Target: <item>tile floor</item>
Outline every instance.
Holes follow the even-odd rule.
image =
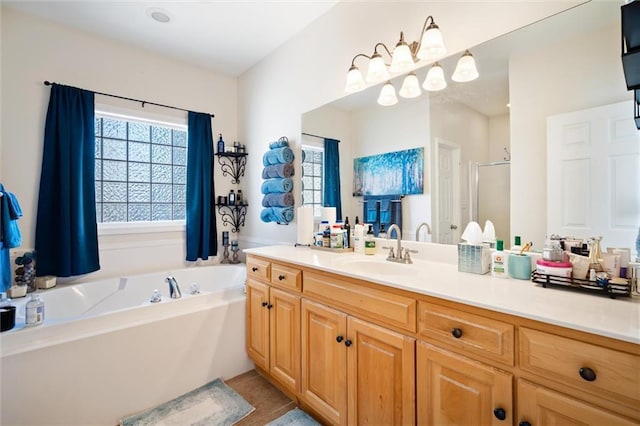
[[[225,383],[246,399],[251,405],[255,407],[255,411],[245,418],[236,424],[236,426],[262,426],[271,421],[281,416],[296,407],[295,402],[290,399],[254,370],[248,372],[225,381]]]

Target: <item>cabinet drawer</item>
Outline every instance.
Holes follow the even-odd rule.
[[[302,273],[299,269],[293,268],[275,263],[271,263],[271,283],[276,286],[286,289],[293,290],[300,292],[301,291]]]
[[[352,311],[375,322],[396,326],[403,329],[414,332],[416,331],[416,300],[388,292],[363,286],[336,278],[305,272],[304,283],[304,293],[319,299],[331,305]]]
[[[521,369],[559,381],[605,397],[608,392],[610,398],[631,400],[634,404],[640,404],[640,356],[607,348],[552,334],[523,327],[519,329],[520,359]]]
[[[475,354],[495,360],[510,365],[514,365],[514,326],[508,323],[429,303],[420,301],[419,305],[418,318],[418,334],[427,340],[435,340],[463,350],[466,352]]]
[[[246,261],[247,271],[247,276],[253,277],[260,280],[269,282],[270,278],[270,262],[249,256]]]

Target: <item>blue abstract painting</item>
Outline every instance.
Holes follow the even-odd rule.
[[[422,194],[424,190],[424,148],[410,149],[354,159],[354,173],[353,196],[368,195],[388,195],[397,194],[401,195]]]

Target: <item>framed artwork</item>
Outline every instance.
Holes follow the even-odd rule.
[[[354,158],[354,173],[353,196],[370,195],[387,195],[398,194],[402,195],[419,194],[424,193],[424,147],[405,150],[358,158]]]

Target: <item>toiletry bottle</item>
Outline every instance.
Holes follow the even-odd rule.
[[[337,249],[343,249],[343,231],[341,225],[335,224],[332,228],[330,234],[330,247]]]
[[[507,263],[508,265],[508,256],[503,250],[504,245],[503,240],[496,240],[496,251],[492,252],[491,272],[492,276],[502,278],[508,278]]]
[[[225,151],[225,143],[222,137],[222,136],[221,132],[219,135],[219,139],[217,143],[217,147],[218,153],[224,153]]]
[[[384,223],[381,223],[380,226],[378,236],[378,238],[382,238],[383,239],[387,238],[387,234],[386,232]]]
[[[235,202],[237,206],[238,205],[243,205],[243,201],[242,190],[238,189]]]
[[[323,231],[323,242],[322,246],[326,248],[330,248],[330,228],[328,224]]]
[[[3,292],[1,293],[0,294],[0,307],[8,306],[11,305],[11,299],[7,297],[7,293]]]
[[[353,234],[353,230],[350,225],[348,216],[346,216],[345,219],[344,225],[343,227],[345,231],[345,235],[344,248],[348,248],[352,247]]]
[[[25,306],[25,321],[27,326],[33,326],[38,325],[43,323],[45,314],[44,309],[44,302],[40,299],[39,294],[32,294],[31,299]]]
[[[515,236],[514,239],[514,244],[511,248],[512,251],[520,251],[522,247],[521,244],[521,237],[519,236]]]
[[[376,252],[376,243],[374,238],[373,225],[368,225],[368,230],[365,238],[364,245],[364,254],[367,255],[374,255]]]
[[[362,225],[357,222],[356,223],[354,226],[354,240],[353,244],[355,253],[363,254],[364,250],[364,245],[363,247],[364,239],[364,229]],[[357,216],[355,220],[357,221]]]
[[[236,195],[233,189],[231,189],[228,195],[228,205],[230,206],[234,206],[235,204],[236,199]]]

